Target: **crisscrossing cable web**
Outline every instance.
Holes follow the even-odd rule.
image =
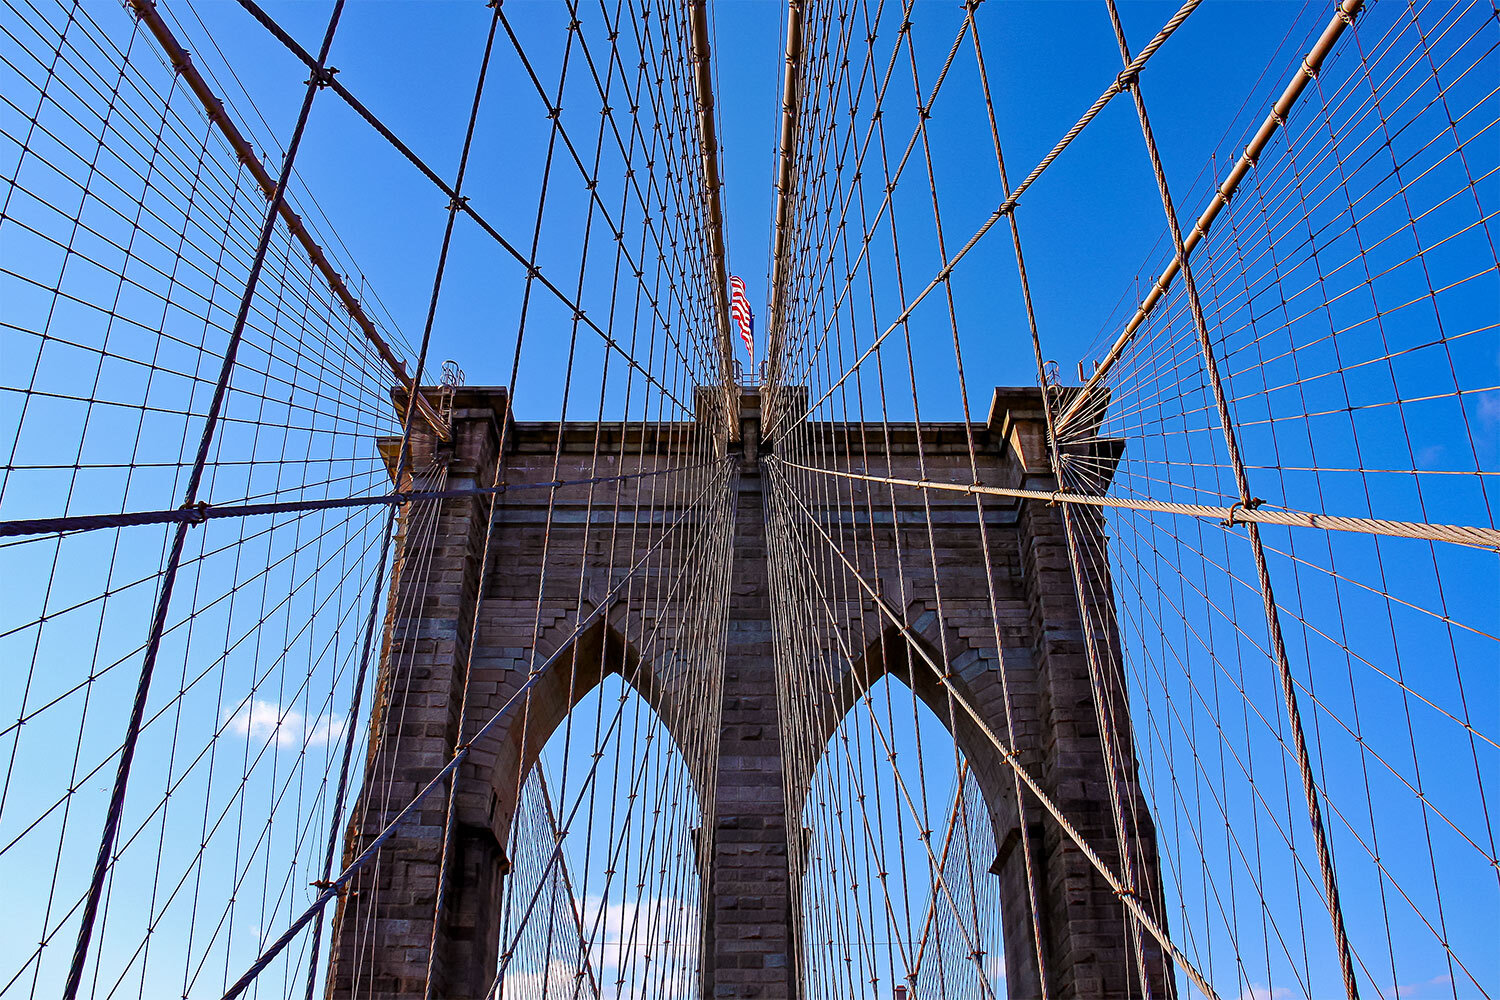
[[[783,589],[781,683],[799,764],[788,764],[811,846],[793,873],[803,886],[804,984],[819,995],[859,996],[905,986],[913,996],[1216,995],[1223,997],[1493,996],[1498,982],[1488,930],[1500,915],[1495,848],[1497,571],[1494,508],[1500,271],[1495,244],[1498,20],[1490,3],[1306,4],[1194,184],[1183,186],[1162,165],[1151,112],[1172,102],[1151,71],[1199,6],[1189,2],[1162,24],[1104,3],[1089,12],[1118,37],[1119,62],[1099,72],[1098,99],[1039,161],[1015,162],[1004,17],[991,6],[805,4],[798,27],[804,49],[789,103],[797,117],[774,260],[767,422],[771,552]],[[1051,316],[1065,291],[1027,273],[1029,234],[1061,214],[1047,185],[1099,128],[1114,128],[1110,155],[1172,219],[1076,367]],[[1082,958],[1053,889],[1066,879],[1110,900]],[[991,392],[997,343],[1027,362],[1008,377],[1039,388]],[[1083,613],[1050,634],[1027,636],[1045,608],[1076,601]],[[1079,245],[1071,267],[1085,277],[1097,259]]]
[[[15,0],[0,13],[0,754],[0,996],[673,998],[1475,998],[1500,992],[1496,773],[1500,763],[1500,533],[1494,519],[1500,413],[1499,10],[1483,0],[1320,0],[1255,8],[1258,76],[1193,79],[1230,113],[1218,145],[1184,151],[1180,54],[1239,42],[1225,6],[793,0],[786,6],[774,183],[759,373],[741,372],[731,332],[720,138],[754,95],[719,88],[721,10],[645,0],[434,6],[402,21],[381,5]],[[1047,79],[1019,70],[1025,45],[1059,61]],[[1093,88],[1061,124],[1042,113],[1079,88]]]
[[[694,392],[721,379],[687,14],[621,3],[447,12],[464,36],[465,123],[446,141],[386,123],[368,77],[332,75],[375,10],[329,3],[315,27],[286,28],[258,6],[135,3],[124,9],[45,1],[6,6],[3,23],[3,470],[5,605],[0,870],[8,887],[0,991],[8,996],[377,995],[396,988],[422,995],[535,995],[538,989],[611,996],[696,990],[705,801],[711,801],[728,550],[724,396]],[[354,156],[396,173],[426,206],[412,268],[427,268],[424,293],[386,312],[327,225],[307,177]],[[435,387],[434,338],[474,322],[494,331],[496,387],[471,391],[455,366]],[[489,296],[483,313],[445,309],[479,278]],[[455,930],[478,909],[486,922],[478,960]],[[297,86],[266,87],[256,59]],[[492,560],[490,541],[532,561]],[[464,560],[479,589],[451,585]]]

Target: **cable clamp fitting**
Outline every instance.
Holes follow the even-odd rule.
[[[451,197],[447,207],[450,212],[454,212],[466,210],[470,199],[466,196],[455,195]]]
[[[315,83],[321,89],[330,86],[334,81],[334,76],[340,71],[336,68],[332,67],[319,67],[314,69],[313,73],[308,80],[304,81],[304,85]]]
[[[1136,83],[1139,78],[1140,71],[1139,67],[1128,67],[1117,74],[1116,85],[1120,91],[1124,91]]]
[[[1265,501],[1260,498],[1252,498],[1248,501],[1236,501],[1229,509],[1227,518],[1220,522],[1222,527],[1231,528],[1242,522],[1237,522],[1235,516],[1237,508],[1252,511],[1258,509]]]
[[[178,509],[191,513],[187,523],[193,526],[200,525],[208,520],[208,513],[211,506],[207,501],[200,500],[195,503],[185,503]]]

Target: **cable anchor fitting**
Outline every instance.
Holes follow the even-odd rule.
[[[1236,501],[1229,509],[1227,518],[1220,522],[1222,527],[1231,528],[1244,522],[1237,522],[1235,516],[1236,510],[1241,509],[1252,511],[1257,510],[1264,502],[1263,498],[1252,498],[1247,501]]]

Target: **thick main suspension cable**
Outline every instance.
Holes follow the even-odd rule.
[[[1128,891],[1123,881],[1090,845],[1053,799],[1031,774],[1014,750],[1004,742],[950,679],[947,670],[933,659],[911,627],[865,579],[777,470],[768,465],[772,475],[780,478],[786,494],[792,498],[846,570],[865,593],[866,597],[901,633],[908,645],[931,671],[957,707],[966,714],[1089,862],[1140,924],[1186,973],[1208,1000],[1218,1000],[1218,994],[1192,962],[1171,941],[1166,932],[1151,915],[1134,892]]]
[[[710,276],[720,352],[721,383],[731,439],[738,439],[738,422],[735,418],[737,387],[732,339],[730,332],[730,305],[722,207],[722,193],[712,80],[713,61],[710,46],[706,0],[692,0],[688,7],[688,17],[691,34],[698,135],[701,151],[706,216],[705,225],[710,257]]]
[[[220,130],[242,164],[248,170],[268,199],[273,197],[277,184],[220,100],[212,90],[158,11],[155,0],[127,0],[131,11],[148,27],[174,67],[200,101],[209,120]],[[389,367],[398,384],[405,386],[421,376],[421,372],[409,375],[401,358],[395,354],[342,276],[332,265],[288,200],[283,196],[278,203],[278,213],[313,265],[350,316]],[[417,409],[433,432],[445,441],[449,435],[447,424],[424,398],[417,398]]]
[[[1315,44],[1304,58],[1237,162],[1214,192],[1209,203],[1184,241],[1182,258],[1173,256],[1079,392],[1056,421],[1063,429],[1087,407],[1097,387],[1107,376],[1146,319],[1165,295],[1182,268],[1182,260],[1188,258],[1208,233],[1223,208],[1227,206],[1244,178],[1254,167],[1272,138],[1285,123],[1309,83],[1315,80],[1324,62],[1343,33],[1363,8],[1364,0],[1341,0],[1336,11]]]
[[[528,277],[536,281],[572,313],[577,320],[600,337],[608,348],[616,353],[649,384],[685,411],[691,411],[692,407],[669,389],[607,331],[588,315],[579,302],[548,278],[537,265],[534,258],[523,253],[477,210],[468,198],[463,198],[412,149],[335,78],[329,78],[326,85],[447,197],[455,204],[458,211],[467,216],[517,263],[525,266]],[[313,57],[253,0],[239,0],[242,6],[295,56],[311,67]]]
[[[795,463],[770,455],[766,460],[799,470],[837,478],[974,495],[986,495],[1078,505],[1157,512],[1217,521],[1227,527],[1248,523],[1349,532],[1443,542],[1500,550],[1500,529],[1466,525],[1452,525],[1378,519],[1278,508],[1266,509],[1263,501],[1252,499],[1253,506],[1242,503],[1225,506],[1180,503],[1148,499],[1077,493],[1061,490],[1037,490],[863,474]]]
[[[1030,172],[1011,192],[957,252],[949,258],[934,276],[823,394],[789,425],[780,427],[780,415],[767,436],[781,441],[797,423],[802,422],[847,381],[890,335],[903,327],[914,311],[931,292],[943,285],[964,258],[1000,220],[1015,211],[1023,194],[1115,97],[1125,92],[1156,52],[1201,4],[1203,0],[1187,0],[1150,41]]]

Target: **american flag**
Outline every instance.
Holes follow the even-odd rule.
[[[739,330],[740,336],[748,353],[753,357],[754,316],[746,294],[744,281],[738,277],[731,277],[731,302],[730,309],[731,315]]]

